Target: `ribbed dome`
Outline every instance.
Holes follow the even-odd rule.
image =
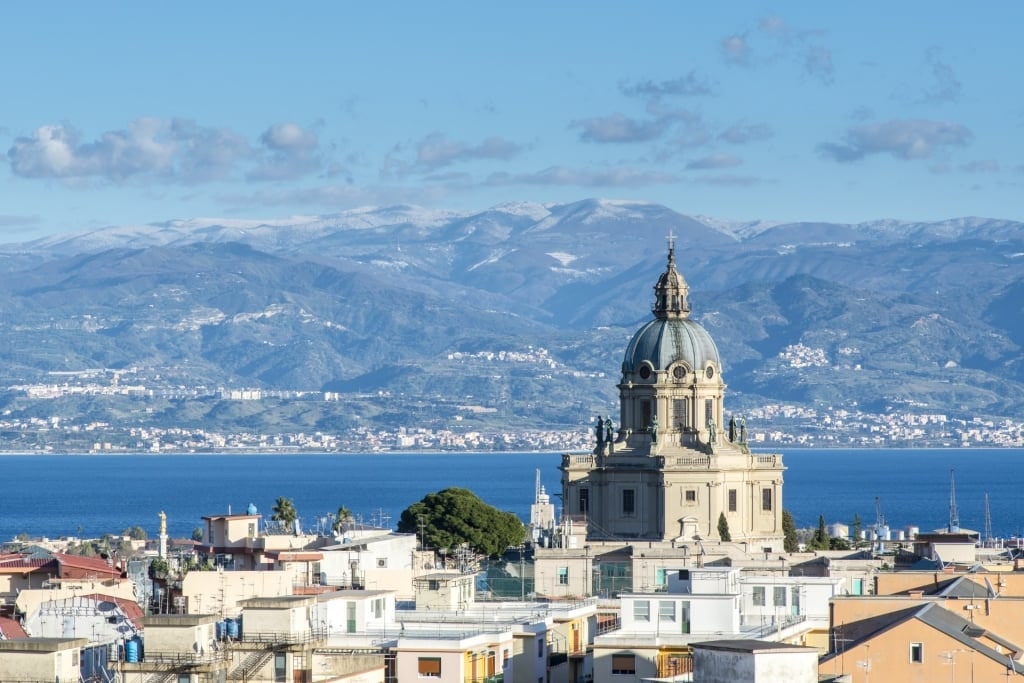
[[[720,360],[717,348],[709,333],[699,324],[687,318],[676,318],[672,319],[656,319],[647,323],[636,332],[627,347],[623,361],[623,373],[633,373],[644,360],[650,362],[656,371],[664,371],[674,362],[683,361],[693,370],[700,371],[709,362],[720,368]]]
[[[709,362],[720,368],[720,361],[717,348],[708,332],[699,324],[689,319],[688,284],[676,268],[674,254],[674,244],[670,240],[666,268],[655,286],[654,320],[650,321],[636,332],[627,348],[623,362],[623,373],[634,372],[643,361],[649,361],[657,371],[665,371],[673,362],[684,361],[692,370],[699,371]]]

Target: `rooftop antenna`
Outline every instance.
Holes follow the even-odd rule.
[[[958,533],[960,530],[960,526],[957,506],[955,492],[955,470],[951,468],[950,481],[949,522],[947,531],[950,533]]]
[[[541,470],[536,468],[535,489],[535,501],[539,502],[542,490],[541,475]]]
[[[877,495],[875,498],[876,530],[885,525],[885,519],[881,509],[880,499]]]
[[[986,492],[984,495],[984,547],[993,547],[993,542],[992,525],[989,500],[989,496]]]

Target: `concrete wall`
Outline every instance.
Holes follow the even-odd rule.
[[[241,607],[237,604],[242,600],[255,597],[278,597],[292,594],[292,583],[291,576],[285,572],[267,571],[191,571],[184,578],[182,584],[182,593],[187,599],[189,613],[199,614],[210,613],[225,617],[237,617],[241,612]]]

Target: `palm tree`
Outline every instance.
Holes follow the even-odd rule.
[[[340,533],[344,531],[349,524],[353,521],[353,514],[346,506],[340,506],[337,511],[336,515],[335,530]]]
[[[298,517],[297,512],[291,499],[283,497],[278,497],[272,509],[273,513],[271,519],[277,521],[281,521],[285,526],[290,527]]]

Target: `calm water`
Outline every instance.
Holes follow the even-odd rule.
[[[203,516],[243,511],[252,502],[267,519],[277,496],[292,498],[305,527],[314,529],[318,519],[344,505],[364,520],[396,525],[401,511],[427,493],[454,485],[470,489],[490,504],[528,518],[538,468],[548,492],[559,493],[559,454],[390,454],[382,455],[48,455],[0,456],[0,541],[24,532],[53,537],[79,533],[96,536],[138,525],[154,537],[158,532],[158,512],[167,512],[169,533],[176,537],[189,536]],[[984,530],[984,494],[989,494],[993,531],[998,537],[1024,533],[1024,450],[921,450],[792,450],[785,453],[784,506],[792,512],[798,526],[816,526],[819,514],[829,521],[850,521],[857,512],[866,526],[874,522],[876,496],[887,521],[895,530],[913,524],[925,531],[946,526],[949,517],[950,471],[954,470],[961,527]]]

